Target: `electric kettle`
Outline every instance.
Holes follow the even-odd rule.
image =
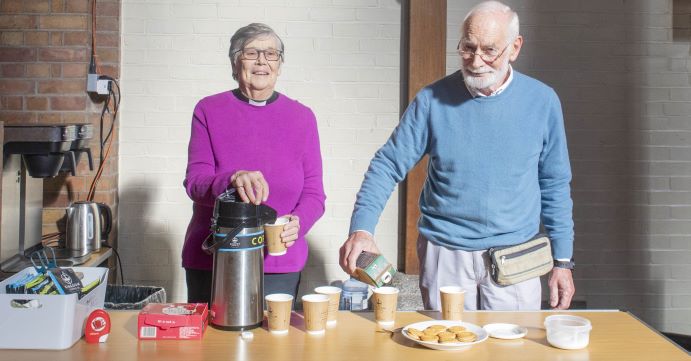
[[[106,204],[86,201],[81,201],[77,202],[73,202],[66,210],[67,221],[66,226],[66,237],[65,246],[76,254],[78,253],[77,257],[83,256],[100,249],[101,241],[107,239],[112,227],[112,211]]]

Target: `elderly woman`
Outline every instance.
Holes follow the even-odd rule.
[[[291,221],[284,226],[281,237],[288,249],[284,256],[272,256],[265,253],[265,294],[284,293],[296,295],[300,280],[300,273],[306,262],[308,251],[305,235],[324,212],[325,195],[323,191],[321,153],[315,116],[309,108],[274,90],[284,57],[284,44],[271,28],[263,24],[253,23],[239,29],[231,38],[229,54],[233,77],[238,83],[238,88],[209,96],[199,101],[194,110],[188,152],[188,163],[184,185],[189,196],[193,201],[193,214],[186,233],[182,256],[188,291],[188,302],[210,302],[213,258],[201,249],[201,244],[208,234],[215,198],[231,186],[243,201],[258,204],[264,203],[273,208],[281,215],[287,215]]]

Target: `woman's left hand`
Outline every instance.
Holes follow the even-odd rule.
[[[299,217],[296,215],[287,215],[284,217],[289,217],[289,222],[285,225],[281,234],[281,240],[285,245],[286,247],[290,247],[294,245],[295,241],[298,237],[298,233],[300,228]]]

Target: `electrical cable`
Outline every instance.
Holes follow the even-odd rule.
[[[41,240],[43,241],[52,239],[61,235],[61,232],[52,232],[54,233],[50,233],[43,235],[42,236]]]
[[[96,32],[96,0],[92,0],[91,3],[91,51],[91,60],[95,66],[94,71],[100,75],[101,71],[99,62],[97,61],[98,57],[96,53],[96,40],[95,36]]]
[[[118,83],[113,77],[102,75],[98,79],[105,79],[109,80],[108,93],[101,111],[100,118],[99,158],[100,162],[95,175],[90,185],[89,191],[86,198],[87,201],[93,201],[96,189],[102,175],[105,164],[109,157],[114,136],[113,135],[117,115],[119,108],[121,97],[121,91]],[[91,54],[89,68],[89,74],[102,74],[101,69],[96,50],[96,0],[91,0]],[[65,236],[65,232],[53,232],[42,236],[41,240],[45,247],[59,242],[61,236]],[[122,270],[122,265],[119,254],[116,249],[108,245],[106,240],[106,246],[112,249],[115,253],[120,270],[121,280],[122,284],[124,281],[124,274]],[[106,113],[112,115],[112,119],[109,130],[104,138],[104,133],[105,117]],[[117,91],[117,96],[113,88],[113,83]]]
[[[115,93],[113,91],[114,107],[114,112],[113,119],[115,120],[115,118],[119,109],[120,102],[121,98],[121,91],[119,85],[119,83],[114,79],[108,76],[103,76],[103,78],[107,78],[106,79],[111,81],[111,84],[114,84],[116,89],[117,89],[117,97],[115,97]],[[113,132],[115,122],[112,122],[111,126],[107,135],[106,134],[105,140],[107,141],[112,134]]]
[[[101,130],[100,150],[102,154],[104,146],[106,149],[105,154],[103,155],[95,176],[91,184],[87,198],[88,201],[92,201],[95,194],[96,187],[99,182],[102,175],[105,164],[109,156],[114,137],[112,136],[120,103],[120,90],[119,85],[116,80],[110,77],[104,76],[102,77],[110,80],[111,84],[115,84],[115,88],[118,90],[118,94],[116,95],[112,87],[109,91],[108,97],[101,112],[100,126]],[[103,135],[103,131],[105,127],[105,117],[106,111],[112,115],[112,121],[110,125],[110,129],[104,139]],[[113,99],[112,103],[113,105],[113,110],[111,114],[109,107],[111,96]]]
[[[124,276],[121,259],[119,254],[116,249],[106,242],[104,242],[104,247],[110,248],[114,253],[115,253],[119,270],[120,274],[120,281],[121,285],[124,285]],[[117,273],[116,276],[117,278]]]

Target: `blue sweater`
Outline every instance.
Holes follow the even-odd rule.
[[[517,244],[527,240],[538,232],[541,219],[552,241],[554,258],[571,258],[573,251],[572,201],[570,195],[571,174],[560,100],[553,89],[534,79],[515,71],[513,80],[503,92],[496,96],[472,98],[458,71],[422,89],[404,113],[400,123],[387,141],[375,154],[358,193],[349,230],[366,230],[373,233],[381,213],[394,187],[425,154],[429,155],[426,180],[419,201],[421,216],[418,222],[419,232],[432,243],[450,248],[471,251],[487,249],[491,247]]]

